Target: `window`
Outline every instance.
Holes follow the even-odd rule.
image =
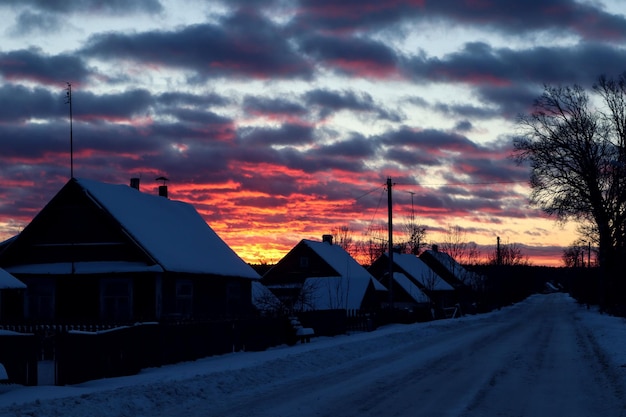
[[[132,285],[130,279],[103,279],[101,282],[101,316],[103,320],[120,322],[127,321],[132,319]]]
[[[308,268],[309,266],[309,258],[306,256],[301,256],[300,259],[300,268]]]
[[[176,301],[175,312],[185,318],[190,318],[193,314],[193,283],[191,280],[181,279],[176,281]]]
[[[240,308],[241,304],[242,293],[241,283],[236,281],[228,281],[226,288],[226,293],[228,306],[232,313],[236,309]]]
[[[28,282],[27,286],[26,296],[25,311],[27,318],[38,320],[49,320],[54,319],[54,299],[55,291],[54,284],[50,282],[44,283],[36,283]]]

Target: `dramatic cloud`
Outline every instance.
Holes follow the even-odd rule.
[[[6,53],[0,52],[0,75],[8,80],[17,81],[30,81],[57,86],[63,85],[70,81],[75,82],[85,82],[90,73],[80,58],[73,55],[66,55],[68,54],[50,56],[45,54],[40,50],[35,49],[12,51]]]
[[[393,178],[393,207],[398,239],[402,239],[402,221],[412,215],[428,228],[428,242],[437,243],[452,224],[461,226],[470,239],[487,248],[497,236],[526,245],[540,261],[543,246],[551,251],[574,240],[574,225],[563,230],[528,203],[528,169],[509,158],[518,115],[528,112],[544,85],[578,83],[588,88],[600,74],[614,75],[626,69],[626,19],[620,1],[533,0],[520,2],[438,0],[346,0],[241,0],[220,2],[160,0],[120,1],[73,0],[64,1],[14,0],[0,3],[7,24],[0,47],[0,240],[14,236],[40,210],[69,177],[71,160],[75,175],[119,184],[140,176],[143,192],[156,193],[158,176],[170,177],[170,197],[191,202],[219,234],[247,261],[276,261],[301,238],[315,238],[347,225],[357,238],[368,238],[385,227],[386,177]],[[72,86],[71,137],[67,82]]]
[[[153,31],[136,34],[108,33],[93,35],[89,40],[83,52],[86,56],[91,56],[106,60],[121,59],[136,61],[145,65],[153,65],[191,70],[203,77],[242,76],[264,79],[276,78],[309,78],[312,72],[311,64],[294,50],[281,29],[259,15],[250,13],[237,13],[225,19],[218,24],[202,24],[192,25],[173,31]]]

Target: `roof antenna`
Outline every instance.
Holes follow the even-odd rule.
[[[74,179],[73,160],[73,129],[72,104],[71,87],[71,83],[67,81],[66,96],[66,104],[69,104],[70,126],[70,162],[71,178]]]

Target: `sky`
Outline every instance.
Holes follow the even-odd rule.
[[[373,408],[380,397],[404,393],[404,401],[397,401],[398,411],[408,400],[414,406],[420,394],[441,401],[437,387],[406,395],[402,388],[420,378],[398,378],[422,363],[425,384],[434,384],[433,371],[451,379],[437,386],[445,388],[446,403],[440,413],[459,403],[466,412],[447,415],[496,415],[490,406],[498,406],[500,412],[518,401],[536,400],[544,390],[549,399],[541,413],[531,411],[529,401],[513,415],[554,415],[567,408],[575,415],[594,416],[618,415],[618,411],[601,397],[589,398],[589,394],[603,389],[610,396],[623,391],[626,333],[623,319],[586,309],[565,294],[533,295],[523,302],[485,314],[407,325],[393,324],[368,332],[330,337],[313,337],[310,343],[288,347],[283,345],[260,352],[240,352],[210,357],[195,361],[142,370],[138,375],[89,381],[78,385],[52,386],[42,375],[41,386],[0,385],[0,416],[106,416],[225,415],[216,411],[236,405],[228,414],[235,416],[258,415],[268,408],[300,399],[303,409],[297,412],[263,415],[321,415],[326,399],[340,398],[344,409],[350,407],[356,390],[370,394],[367,406]],[[533,317],[532,326],[516,326],[514,334],[542,335],[535,345],[525,336],[524,343],[511,342],[511,323],[542,304],[558,312],[543,322]],[[560,396],[557,381],[569,377],[569,382],[587,380],[587,392],[574,391]],[[580,357],[593,358],[605,365],[592,377],[583,372],[586,362],[580,363]],[[573,343],[566,336],[574,322],[581,342]],[[479,374],[468,374],[468,357],[478,364]],[[567,369],[562,368],[573,352],[577,350],[576,361]],[[517,395],[503,395],[500,388],[512,386]],[[247,409],[251,397],[261,402],[256,409]],[[394,390],[380,390],[390,382],[398,383]],[[606,374],[619,377],[604,386]],[[543,348],[531,364],[526,359]],[[430,406],[428,401],[417,401],[422,409]],[[492,355],[489,361],[484,361],[485,350]],[[485,331],[490,335],[490,343],[485,343]],[[577,408],[581,405],[591,406],[593,410]],[[562,317],[567,314],[571,322],[563,322]],[[520,350],[536,350],[523,355]],[[284,390],[285,385],[299,388]],[[365,411],[363,415],[381,415]],[[307,391],[312,398],[302,398]],[[479,393],[486,384],[488,391]],[[407,415],[405,410],[394,415]],[[529,373],[533,376],[529,387]],[[584,349],[593,346],[593,352]]]
[[[579,84],[589,88],[600,74],[614,76],[626,70],[626,13],[618,0],[531,0],[523,2],[486,0],[404,0],[386,1],[274,0],[186,1],[184,7],[176,0],[1,0],[0,9],[0,109],[0,241],[19,233],[69,179],[73,168],[74,177],[128,184],[131,177],[141,177],[141,191],[157,193],[158,177],[167,177],[170,198],[192,203],[209,224],[244,260],[253,263],[276,262],[303,238],[315,238],[347,226],[355,239],[378,238],[387,220],[386,179],[392,178],[394,232],[397,237],[409,217],[426,226],[428,242],[441,243],[450,227],[461,227],[467,241],[476,242],[486,253],[495,247],[496,240],[519,244],[532,263],[560,265],[561,250],[576,240],[575,224],[559,225],[528,203],[528,167],[517,165],[510,157],[519,114],[528,113],[544,85]],[[71,86],[71,107],[67,102],[68,82]]]

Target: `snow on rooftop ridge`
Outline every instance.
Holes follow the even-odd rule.
[[[393,253],[393,262],[400,267],[408,274],[417,280],[426,288],[430,290],[445,291],[454,291],[453,287],[443,279],[422,260],[411,254],[403,254]],[[388,253],[384,255],[388,257]]]
[[[430,298],[416,285],[404,274],[399,272],[394,272],[393,275],[394,281],[400,285],[415,302],[420,303],[430,303]]]
[[[193,207],[187,203],[145,193],[123,184],[118,185],[102,183],[94,180],[76,179],[77,183],[90,194],[93,199],[109,211],[129,234],[167,271],[214,274],[224,276],[232,276],[255,279],[261,279],[257,272],[238,256],[210,227]]]
[[[448,253],[437,250],[427,250],[426,252],[430,254],[434,258],[452,274],[463,282],[471,280],[475,274],[467,270],[450,255]]]
[[[341,246],[330,243],[303,239],[303,242],[312,249],[334,269],[340,276],[349,278],[356,277],[365,277],[371,279],[376,289],[380,291],[388,290],[363,267],[344,249]]]
[[[0,268],[0,290],[5,289],[26,289],[27,286],[4,269]]]

